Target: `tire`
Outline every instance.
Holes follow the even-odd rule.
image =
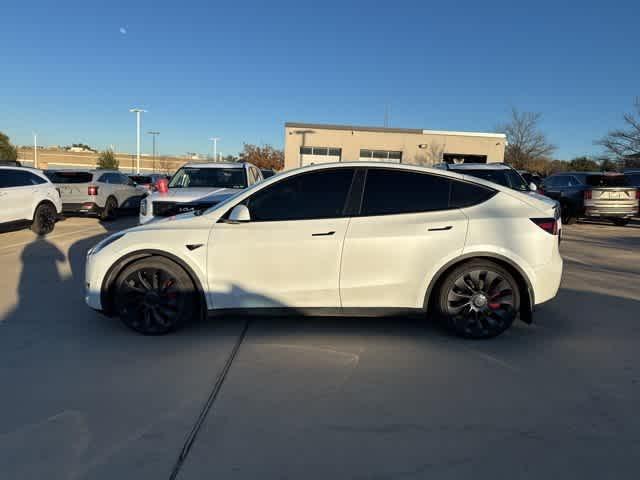
[[[104,207],[100,215],[100,219],[104,221],[110,221],[115,220],[116,216],[117,202],[114,197],[108,197]]]
[[[55,207],[49,203],[41,203],[36,209],[34,213],[33,221],[31,225],[31,230],[39,235],[45,235],[52,232],[54,230],[57,214]]]
[[[449,272],[443,280],[437,293],[436,306],[438,315],[455,334],[464,338],[481,339],[496,337],[509,328],[517,317],[520,305],[520,290],[517,282],[511,273],[501,266],[488,260],[474,260],[463,264]]]
[[[172,261],[162,257],[155,256],[136,261],[124,268],[117,278],[112,290],[114,302],[115,312],[126,326],[139,333],[147,335],[162,335],[176,330],[193,318],[198,309],[198,295],[193,282],[185,270]]]
[[[628,219],[620,218],[615,218],[611,221],[617,226],[626,226],[629,222],[629,220]]]

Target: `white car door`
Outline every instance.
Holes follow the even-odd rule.
[[[353,176],[354,169],[337,169],[306,173],[289,177],[256,192],[244,202],[250,211],[252,221],[235,224],[219,222],[212,228],[209,240],[207,266],[210,300],[215,308],[267,308],[340,307],[339,288],[339,275],[342,247],[349,220],[342,214]]]
[[[31,180],[32,174],[28,171],[8,169],[0,169],[0,201],[3,205],[0,209],[0,222],[9,222],[23,220],[32,220],[32,215],[33,203],[32,199],[38,188]]]
[[[449,208],[450,179],[435,175],[380,168],[370,168],[367,172],[361,215],[351,219],[344,245],[340,283],[340,294],[344,308],[422,308],[423,293],[430,278],[445,260],[460,255],[463,250],[468,221],[466,215],[458,208]]]

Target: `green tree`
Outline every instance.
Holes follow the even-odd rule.
[[[97,168],[102,169],[117,170],[119,167],[119,162],[116,157],[112,149],[106,149],[100,153],[97,163]]]
[[[0,131],[0,160],[11,161],[17,161],[17,150],[15,146],[11,144],[8,136]]]
[[[585,156],[581,156],[583,157],[579,157],[572,159],[569,163],[569,169],[577,171],[600,171],[600,165],[595,161]]]

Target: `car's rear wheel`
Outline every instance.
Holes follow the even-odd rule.
[[[566,205],[562,205],[561,210],[561,219],[563,224],[566,225],[570,225],[576,222],[577,218],[573,213],[568,205],[564,204]]]
[[[163,257],[150,257],[135,262],[125,268],[117,277],[114,288],[114,306],[119,317],[128,327],[140,333],[151,335],[165,334],[178,328],[191,319],[197,310],[197,294],[193,282],[185,270],[175,263]]]
[[[49,203],[41,203],[36,209],[31,227],[32,231],[39,235],[46,235],[54,230],[57,214],[55,207]]]
[[[620,218],[614,218],[612,220],[615,226],[626,226],[629,222],[629,220],[628,219]]]
[[[458,335],[468,338],[489,338],[497,336],[510,327],[517,316],[520,304],[520,294],[518,284],[510,272],[494,262],[481,260],[469,262],[458,267],[451,271],[442,282],[438,293],[437,306],[440,315],[451,329]]]
[[[104,221],[114,220],[116,218],[117,204],[117,200],[113,197],[109,197],[106,201],[105,206],[102,211],[100,215],[100,219]]]

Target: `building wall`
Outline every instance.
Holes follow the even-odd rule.
[[[341,161],[360,160],[360,149],[396,151],[402,151],[402,163],[429,165],[442,161],[441,154],[462,154],[487,155],[487,162],[503,162],[506,140],[503,134],[482,134],[470,132],[443,132],[408,129],[376,128],[327,126],[307,124],[285,124],[285,169],[299,168],[301,159],[300,152],[301,146],[342,148]]]

